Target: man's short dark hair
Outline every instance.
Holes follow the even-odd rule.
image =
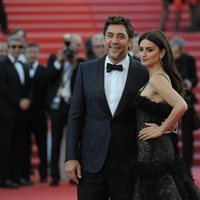
[[[39,48],[38,44],[34,42],[31,42],[26,45],[26,49],[29,48],[38,48],[39,50]]]
[[[127,18],[120,16],[109,16],[104,25],[104,37],[106,33],[109,25],[124,25],[126,29],[127,33],[129,37],[129,39],[132,39],[134,34],[134,29],[132,25],[130,20]]]

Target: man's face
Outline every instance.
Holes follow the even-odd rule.
[[[7,44],[3,42],[1,43],[0,41],[0,58],[2,58],[6,56],[8,51]]]
[[[181,48],[177,45],[174,45],[170,48],[172,48],[172,51],[174,59],[177,60],[179,57],[180,59],[180,57],[182,53],[182,52]]]
[[[22,52],[23,50],[23,43],[19,41],[11,41],[8,48],[10,54],[16,59],[17,59]]]
[[[92,46],[93,52],[96,58],[100,58],[104,56],[106,52],[105,50],[105,46],[104,41],[95,41],[93,45]]]
[[[81,37],[77,36],[74,36],[74,37],[71,42],[70,47],[72,49],[77,53],[79,53],[81,51],[82,45],[82,41]]]
[[[115,64],[119,63],[120,62],[127,56],[128,52],[128,50],[131,46],[131,39],[129,39],[126,29],[123,25],[109,25],[107,30],[105,34],[105,47],[108,55],[111,61]]]
[[[31,64],[38,60],[39,53],[39,49],[36,47],[28,47],[25,52],[26,57],[29,64]]]
[[[139,36],[137,36],[133,38],[132,47],[131,49],[134,56],[138,58],[139,58],[139,48],[138,44]]]

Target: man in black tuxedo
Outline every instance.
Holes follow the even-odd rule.
[[[29,110],[27,132],[27,139],[26,146],[24,150],[25,160],[24,158],[23,170],[25,177],[29,177],[30,170],[31,164],[30,165],[31,147],[31,133],[35,135],[36,143],[38,147],[40,163],[39,168],[40,182],[43,183],[47,182],[47,111],[46,98],[49,84],[50,85],[60,77],[61,73],[61,69],[57,69],[56,67],[45,67],[40,64],[38,60],[39,54],[39,46],[35,43],[28,43],[25,49],[25,54],[27,62],[29,69],[29,75],[31,80],[32,88],[32,101]]]
[[[39,46],[35,43],[28,43],[25,49],[25,53],[27,64],[29,67],[29,74],[32,84],[32,91],[33,95],[32,102],[29,109],[30,114],[28,119],[29,119],[27,134],[28,139],[27,140],[26,150],[24,152],[26,156],[25,162],[23,166],[24,170],[23,170],[27,177],[28,175],[29,177],[31,165],[30,167],[31,147],[31,134],[34,134],[36,143],[38,147],[39,157],[40,163],[39,168],[40,182],[47,182],[47,119],[45,101],[48,85],[50,78],[47,72],[47,68],[41,65],[38,60],[39,54]]]
[[[139,90],[145,83],[148,79],[148,74],[145,68],[137,61],[128,55],[128,51],[131,46],[133,34],[133,28],[129,19],[119,16],[110,16],[107,20],[104,26],[105,46],[108,54],[102,58],[86,62],[79,65],[73,96],[71,102],[71,106],[68,121],[66,147],[66,156],[65,171],[70,180],[78,184],[78,200],[122,200],[121,194],[127,193],[127,200],[131,199],[131,191],[126,186],[128,183],[128,173],[123,169],[136,158],[137,147],[136,140],[136,115],[135,108],[133,101]]]
[[[194,94],[192,90],[197,85],[197,81],[196,66],[194,57],[184,52],[184,48],[185,44],[184,39],[180,37],[173,37],[171,41],[172,50],[177,68],[178,71],[182,77],[184,86],[185,86],[186,90],[186,101],[188,105],[188,109],[187,111],[182,118],[182,134],[183,152],[182,150],[183,159],[189,168],[191,168],[193,161],[193,132],[196,128],[194,117],[195,114],[194,105],[196,103],[196,99]]]
[[[19,180],[21,176],[21,147],[24,143],[23,139],[26,113],[30,105],[30,101],[31,97],[30,89],[31,85],[28,73],[28,68],[24,64],[17,60],[23,48],[23,41],[19,38],[12,38],[12,37],[8,39],[8,56],[4,59],[0,61],[0,121],[0,172],[1,186],[9,188],[14,188],[19,187],[17,183],[22,184]]]

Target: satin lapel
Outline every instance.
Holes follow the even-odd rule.
[[[134,86],[133,84],[134,66],[134,62],[132,58],[131,57],[130,62],[127,78],[123,92],[120,100],[116,110],[113,116],[113,118],[117,117],[123,110],[126,105],[127,104],[129,99],[128,96],[129,92],[132,87],[132,90]]]
[[[32,77],[34,78],[40,76],[40,75],[42,72],[40,68],[40,65],[37,66],[34,76]]]
[[[22,85],[20,79],[19,75],[16,69],[15,68],[14,64],[12,63],[8,57],[7,56],[6,60],[8,64],[9,69],[11,72],[11,73],[15,74],[16,80],[20,83],[18,84]]]
[[[30,81],[29,71],[28,66],[26,66],[22,63],[21,62],[24,72],[25,81],[24,84],[25,84]],[[36,69],[36,71],[35,74],[37,71]]]
[[[96,79],[97,77],[96,92],[97,99],[102,109],[106,115],[107,117],[112,118],[112,115],[110,111],[108,103],[106,98],[104,86],[104,69],[105,57],[100,59],[98,64],[97,67],[97,72]]]

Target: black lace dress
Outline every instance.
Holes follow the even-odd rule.
[[[134,185],[134,192],[132,196],[132,200],[200,200],[200,193],[198,189],[194,184],[192,177],[186,171],[182,162],[175,159],[175,157],[172,143],[169,135],[164,135],[158,138],[146,141],[140,140],[138,137],[138,149],[137,166],[135,167],[136,181]],[[160,125],[163,120],[168,116],[172,109],[168,104],[161,102],[157,103],[152,101],[145,97],[138,95],[135,102],[137,110],[137,122],[138,132],[145,127],[145,122],[155,123]]]

